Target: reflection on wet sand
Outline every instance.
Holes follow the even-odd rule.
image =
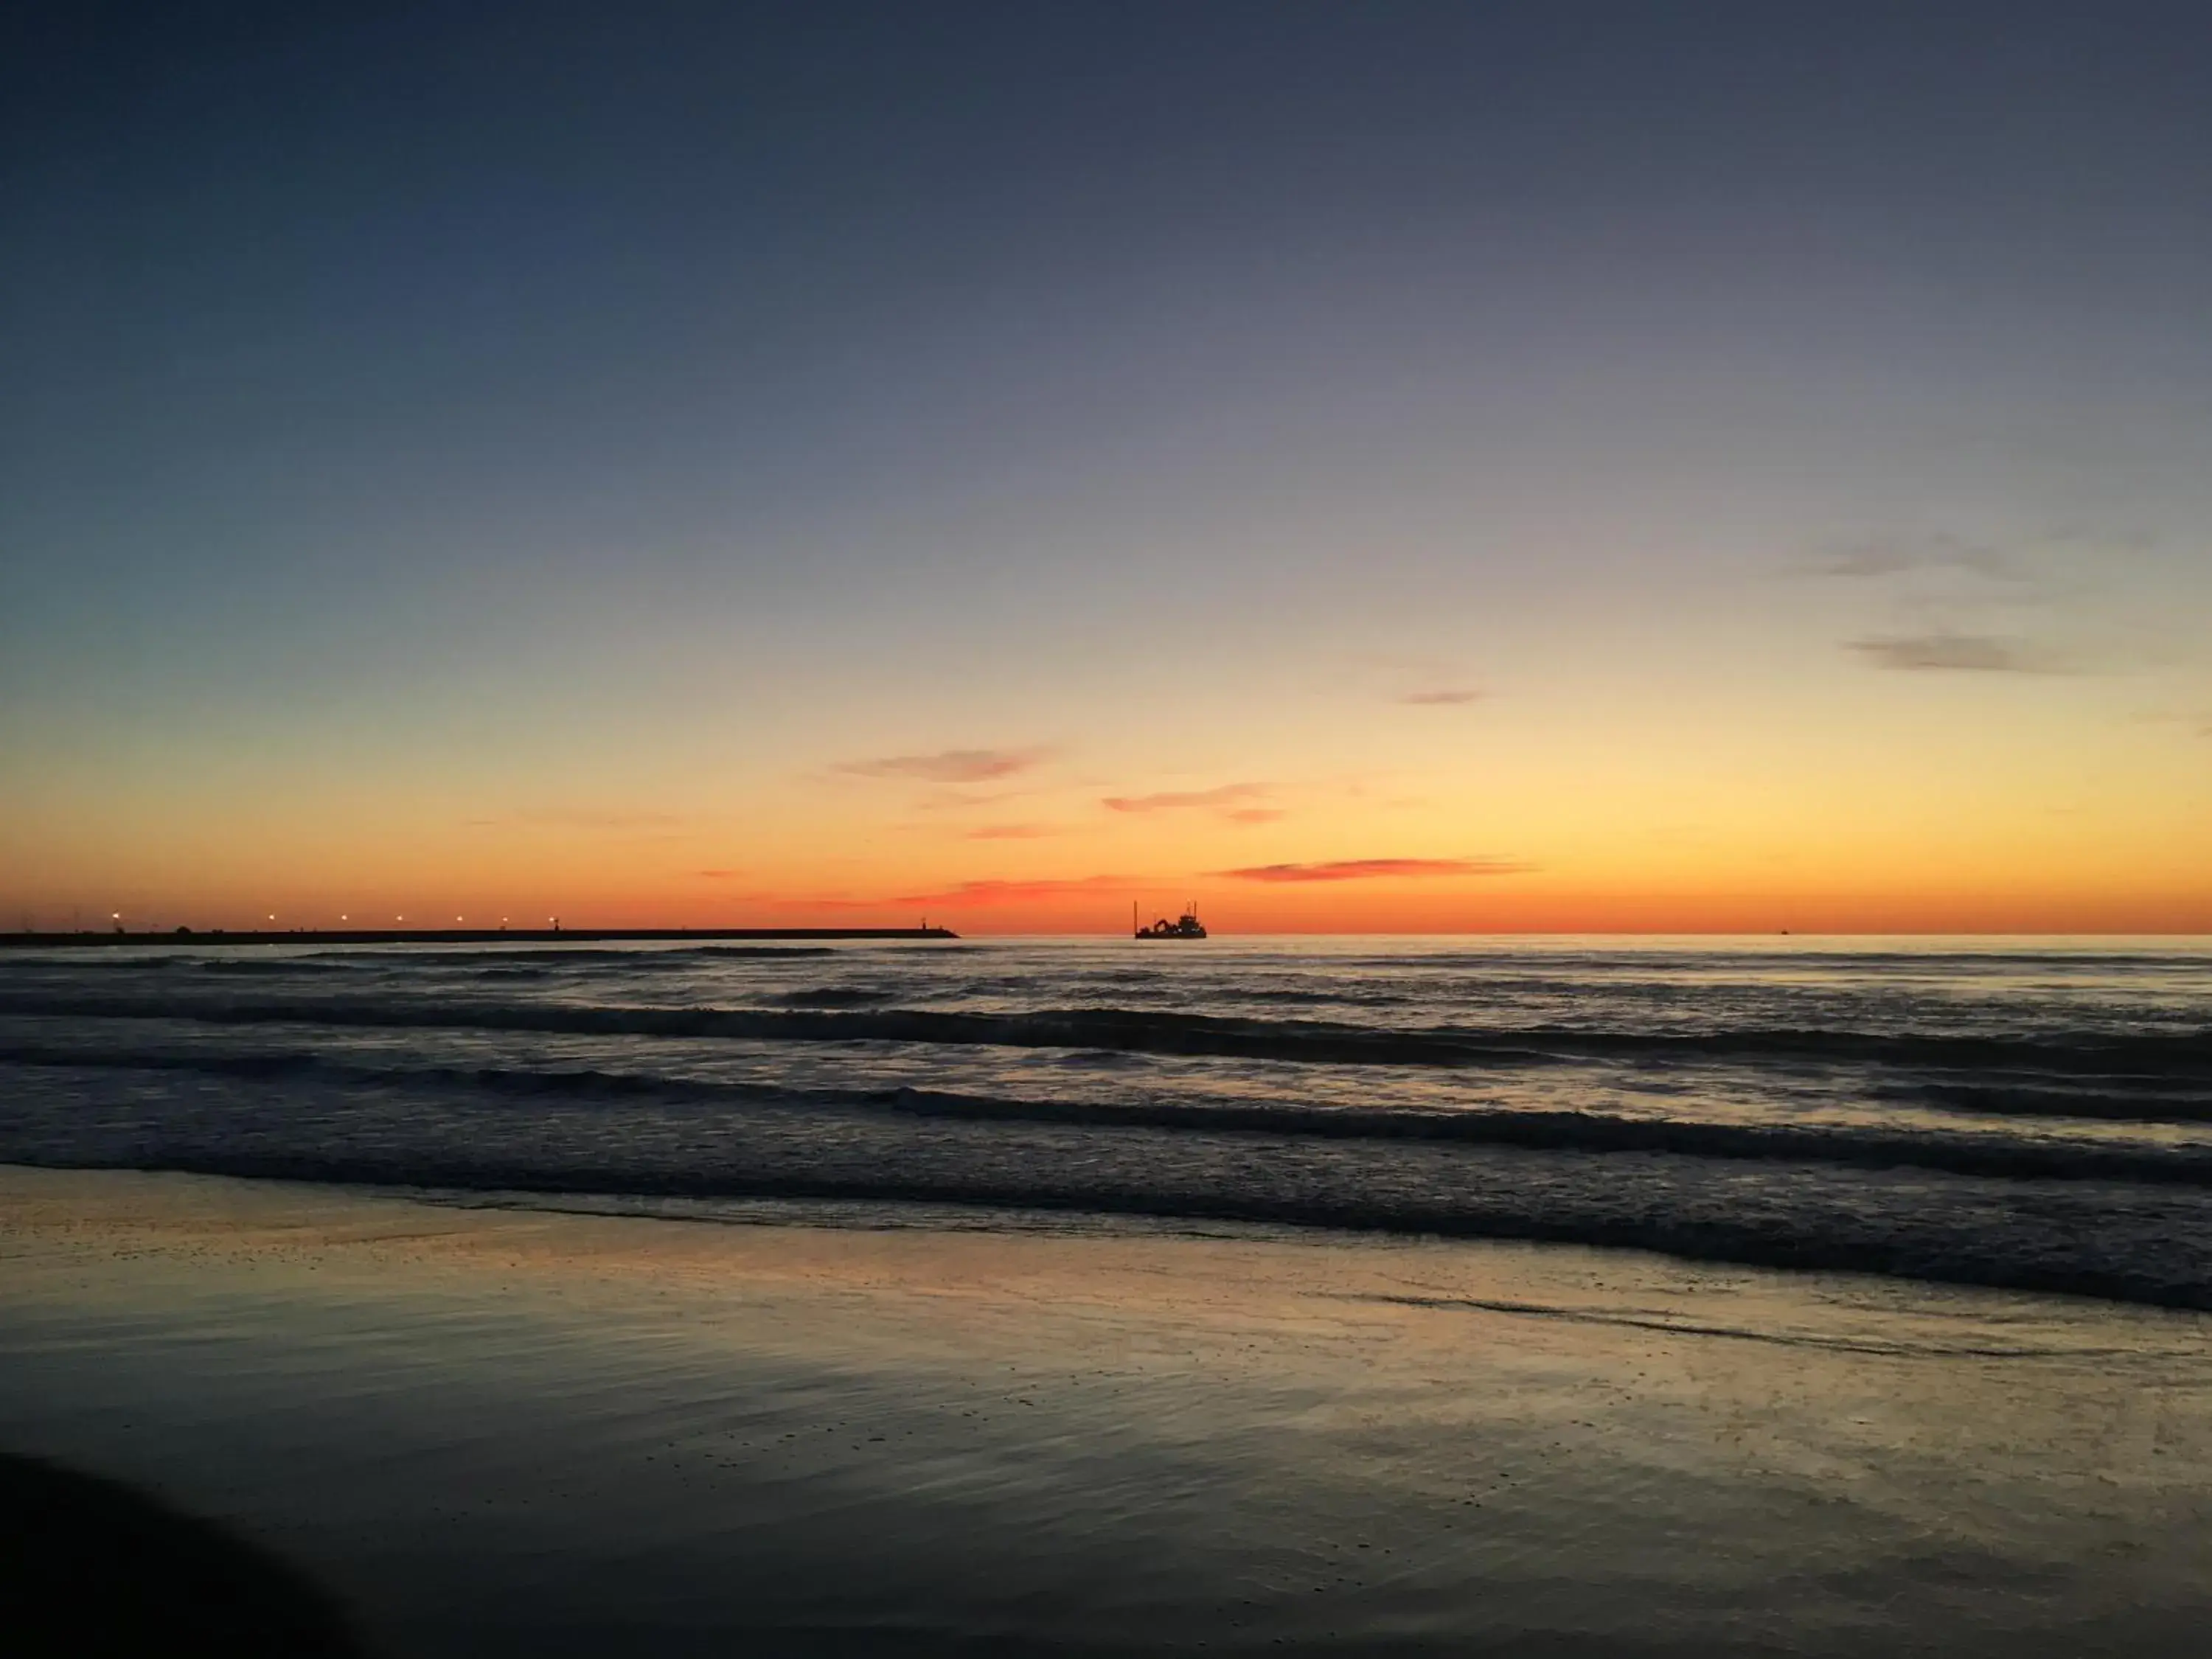
[[[2190,1652],[2212,1603],[2203,1540],[2212,1499],[2212,1323],[2201,1316],[1872,1280],[1706,1269],[1628,1254],[1428,1242],[1181,1234],[1098,1225],[766,1210],[742,1225],[488,1209],[179,1177],[0,1171],[0,1441],[143,1482],[283,1546],[358,1607],[370,1638],[394,1653],[587,1652],[645,1639],[668,1651],[889,1652],[1240,1650],[1854,1653],[1929,1645],[1962,1653]]]

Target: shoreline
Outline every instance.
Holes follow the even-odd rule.
[[[2191,1651],[2212,1606],[2212,1568],[2197,1547],[2212,1510],[2212,1321],[2197,1315],[1864,1279],[1734,1270],[1571,1247],[1085,1230],[842,1225],[788,1209],[712,1226],[177,1175],[45,1171],[0,1169],[0,1445],[121,1478],[278,1549],[339,1594],[385,1654],[585,1653],[644,1640],[672,1652],[898,1653],[1234,1651],[1634,1653]]]

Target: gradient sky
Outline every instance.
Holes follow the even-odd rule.
[[[0,33],[0,926],[123,912],[129,924],[523,920],[716,925],[945,921],[964,931],[1103,929],[1194,895],[1224,928],[2212,930],[2212,12],[2201,5],[538,4],[21,7]]]

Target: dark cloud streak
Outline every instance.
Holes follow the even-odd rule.
[[[1992,580],[2010,582],[2026,580],[2014,557],[2002,549],[1946,533],[1924,538],[1875,540],[1837,549],[1814,560],[1805,573],[1814,576],[1844,580],[1869,580],[1931,571],[1959,571]]]
[[[1992,635],[1940,632],[1923,635],[1871,636],[1847,642],[1847,647],[1880,668],[1917,672],[1951,672],[2045,675],[2070,672],[2065,663],[2046,649],[2017,639]]]

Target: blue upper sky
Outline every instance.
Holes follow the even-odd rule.
[[[1893,669],[2073,670],[2100,719],[2212,719],[2198,628],[2211,618],[2212,15],[2198,5],[658,4],[27,6],[0,46],[0,772],[51,781],[191,764],[254,783],[342,753],[405,794],[476,775],[501,799],[668,793],[702,766],[776,775],[872,754],[1030,740],[1091,758],[1100,787],[1141,788],[1131,757],[1164,747],[1213,783],[1268,762],[1340,771],[1370,742],[1351,714],[1269,724],[1287,687],[1527,691],[1533,731],[1594,732],[1577,705],[1682,681],[1668,696],[1785,703]]]

